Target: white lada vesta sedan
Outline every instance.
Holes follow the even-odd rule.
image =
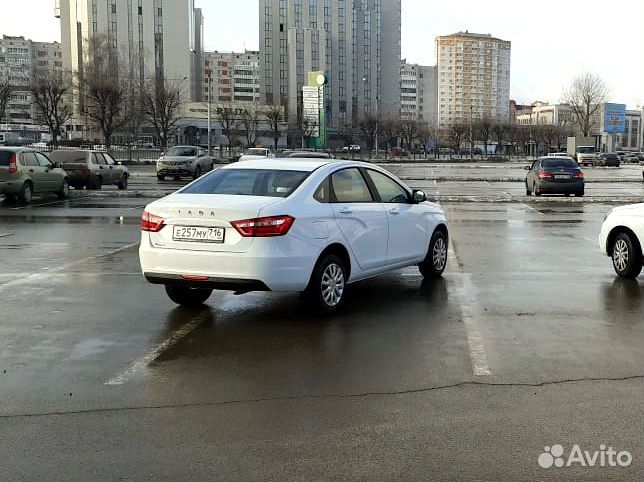
[[[634,279],[641,273],[644,262],[643,248],[644,244],[644,203],[617,207],[609,211],[606,215],[603,222],[599,237],[600,250],[606,255],[611,257],[615,271],[620,277]]]
[[[324,313],[333,313],[342,304],[348,284],[403,267],[417,265],[424,277],[439,277],[445,269],[448,250],[448,224],[443,210],[437,205],[426,201],[425,192],[412,190],[390,173],[371,164],[351,161],[281,159],[266,159],[227,165],[193,182],[175,193],[148,205],[143,215],[140,260],[143,273],[149,282],[164,285],[168,295],[177,305],[192,306],[203,304],[215,289],[230,290],[240,293],[255,291],[303,291],[316,308]]]

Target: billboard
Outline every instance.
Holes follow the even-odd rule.
[[[620,133],[624,133],[626,121],[626,105],[620,104],[606,103],[604,106],[604,132],[609,134]]]

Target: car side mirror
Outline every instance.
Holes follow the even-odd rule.
[[[526,166],[525,165],[524,170],[529,171],[531,170],[531,166]]]
[[[53,164],[53,168],[62,168],[62,164],[59,162],[54,162]]]
[[[412,198],[414,203],[421,203],[426,201],[427,199],[425,192],[421,190],[414,190],[412,194]]]

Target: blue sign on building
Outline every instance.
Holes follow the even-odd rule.
[[[605,103],[604,118],[604,132],[611,134],[618,133],[624,133],[626,125],[626,105],[621,104]]]

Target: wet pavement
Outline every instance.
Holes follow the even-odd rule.
[[[453,247],[444,279],[425,283],[414,268],[405,269],[353,286],[341,314],[325,319],[313,317],[298,294],[252,293],[240,296],[215,292],[204,309],[177,309],[158,286],[147,285],[139,273],[137,251],[139,216],[158,188],[156,180],[133,178],[151,197],[80,196],[63,202],[45,198],[28,207],[0,204],[0,454],[3,480],[312,480],[640,480],[643,472],[644,280],[628,281],[615,278],[610,261],[599,253],[596,239],[605,212],[637,191],[615,192],[618,202],[571,203],[562,198],[497,202],[495,188],[472,181],[428,181],[434,190],[455,192],[475,186],[484,202],[446,202]],[[632,453],[630,467],[570,467],[543,469],[536,462],[540,454],[554,443],[595,452],[602,444]],[[499,184],[498,188],[512,192],[516,183]]]

